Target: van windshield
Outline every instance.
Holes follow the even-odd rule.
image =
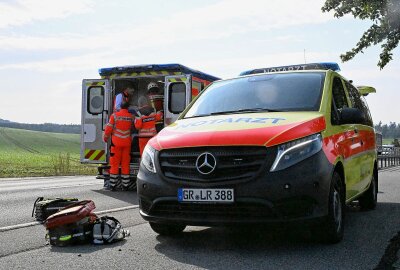
[[[184,118],[205,116],[209,115],[235,113],[243,113],[265,111],[317,111],[319,110],[325,76],[325,72],[316,72],[310,73],[266,74],[217,82],[211,85],[196,101],[186,113]]]

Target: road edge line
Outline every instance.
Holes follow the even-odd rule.
[[[23,228],[36,226],[39,225],[43,225],[42,223],[35,221],[37,222],[32,222],[20,224],[13,225],[2,227],[0,227],[0,233],[3,232],[19,229]],[[129,206],[111,209],[101,211],[93,212],[97,215],[102,215],[110,213],[122,211],[139,208],[139,205],[132,205],[134,206]]]

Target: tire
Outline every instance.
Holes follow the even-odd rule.
[[[361,209],[364,210],[372,210],[376,208],[377,203],[378,183],[377,179],[375,174],[373,174],[371,181],[371,183],[368,189],[359,199],[359,204]]]
[[[171,236],[176,235],[182,232],[186,227],[186,225],[178,224],[171,224],[159,223],[149,222],[150,226],[151,226],[152,230],[160,235],[167,236]]]
[[[340,175],[335,171],[332,178],[329,196],[328,215],[324,224],[320,227],[319,236],[324,243],[334,244],[339,242],[343,239],[344,227],[344,219],[345,203],[344,188],[342,180]]]

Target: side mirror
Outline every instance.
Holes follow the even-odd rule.
[[[363,113],[360,109],[354,108],[344,108],[341,110],[340,117],[340,123],[343,124],[362,124],[365,122],[365,118]]]

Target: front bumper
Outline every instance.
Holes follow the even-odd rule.
[[[156,174],[148,172],[144,167],[140,167],[137,182],[140,207],[140,213],[145,220],[158,223],[179,223],[188,225],[203,226],[255,223],[284,223],[318,221],[328,215],[328,202],[331,178],[333,170],[333,166],[327,159],[322,150],[313,156],[293,166],[279,172],[269,172],[270,168],[266,167],[250,181],[217,185],[204,183],[193,185],[168,181],[162,176],[159,168]],[[177,198],[178,188],[234,188],[235,202],[230,204],[224,203],[180,203]]]

